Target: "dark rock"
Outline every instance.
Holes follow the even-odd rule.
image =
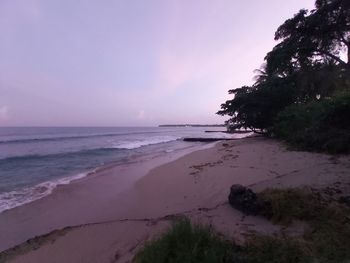
[[[230,193],[228,199],[231,206],[236,209],[248,215],[255,215],[259,213],[261,209],[261,207],[258,202],[256,194],[250,189],[238,184],[236,184],[231,186]]]

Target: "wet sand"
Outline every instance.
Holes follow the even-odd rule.
[[[16,208],[5,211],[0,214],[0,251],[10,248],[36,236],[45,234],[51,231],[69,226],[73,226],[127,217],[132,215],[132,208],[136,199],[133,185],[140,178],[145,175],[153,168],[165,163],[173,161],[182,156],[194,150],[210,147],[210,144],[204,145],[199,145],[186,149],[161,155],[157,154],[152,154],[135,159],[132,163],[105,166],[98,169],[93,173],[82,179],[74,181],[67,185],[61,185],[56,188],[53,193],[43,198]]]

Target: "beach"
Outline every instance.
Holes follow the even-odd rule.
[[[251,233],[277,235],[281,233],[281,226],[273,224],[265,218],[257,216],[246,216],[228,205],[227,198],[231,184],[241,184],[258,192],[268,188],[306,187],[323,191],[335,199],[338,194],[350,194],[350,156],[332,156],[324,154],[292,151],[287,149],[283,143],[262,137],[254,137],[226,142],[219,142],[207,149],[203,149],[180,156],[173,156],[152,165],[117,166],[99,171],[89,177],[57,188],[50,196],[0,214],[0,227],[1,233],[0,242],[2,250],[7,249],[0,257],[3,262],[130,262],[137,251],[148,241],[153,239],[168,229],[174,219],[185,216],[195,222],[210,225],[227,239],[243,242],[245,237]],[[124,183],[126,187],[121,187],[117,176],[124,173],[132,175],[130,181]],[[301,231],[293,228],[287,231]]]
[[[78,1],[0,0],[0,216],[0,263],[277,263],[350,263],[350,0],[238,1]]]

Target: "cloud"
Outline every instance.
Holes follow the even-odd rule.
[[[0,120],[8,120],[9,118],[9,111],[7,106],[1,106],[0,109]]]

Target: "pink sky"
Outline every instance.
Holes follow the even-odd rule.
[[[152,0],[144,1],[124,0],[86,1],[50,0],[1,0],[0,8],[0,126],[145,126],[166,123],[221,123],[226,119],[214,114],[228,97],[227,90],[252,83],[254,69],[259,68],[266,53],[276,44],[273,39],[274,33],[278,26],[302,8],[312,9],[314,1],[306,0],[283,1],[277,0],[260,1],[256,0],[237,1],[229,0]]]

